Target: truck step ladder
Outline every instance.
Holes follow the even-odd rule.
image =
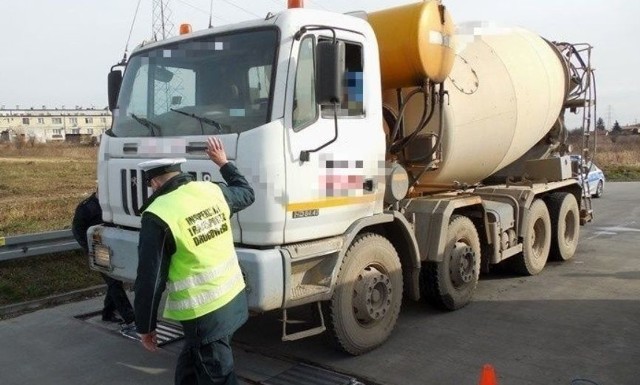
[[[555,42],[556,46],[566,61],[570,74],[570,79],[573,87],[565,102],[565,107],[574,113],[578,108],[582,108],[582,127],[581,160],[578,167],[578,171],[581,175],[582,193],[580,216],[581,224],[592,221],[593,213],[588,174],[589,169],[585,171],[587,165],[592,166],[596,152],[597,130],[595,125],[596,115],[596,92],[594,71],[591,65],[591,58],[592,46],[586,43],[578,44],[561,43]]]
[[[305,323],[305,321],[292,320],[288,318],[287,309],[283,309],[282,324],[282,341],[292,341],[323,333],[326,329],[326,328],[320,302],[317,302],[317,311],[319,315],[320,325],[304,330],[292,333],[287,333],[287,324],[296,324]]]

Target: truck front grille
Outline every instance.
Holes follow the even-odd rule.
[[[150,188],[147,187],[145,183],[145,172],[137,169],[121,169],[120,171],[121,183],[120,181],[121,187],[122,207],[126,215],[141,216],[140,208],[146,203],[150,195]],[[198,180],[211,181],[211,174],[207,172],[197,172],[189,171],[188,173],[192,176],[194,180]]]
[[[121,179],[121,186],[122,204],[125,214],[130,215],[140,216],[140,209],[148,199],[149,195],[149,190],[145,183],[145,172],[135,169],[122,169],[120,173]]]

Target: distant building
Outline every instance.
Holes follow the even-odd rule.
[[[97,141],[102,133],[111,127],[112,116],[108,109],[98,109],[77,107],[73,109],[48,109],[44,106],[40,109],[36,108],[22,109],[18,108],[12,109],[0,108],[0,140],[15,140],[19,138],[23,140],[32,140],[36,142],[45,142],[70,140],[77,141],[84,139],[91,141]]]
[[[639,134],[640,134],[640,124],[631,124],[633,125],[622,126],[621,128],[622,132],[630,135]]]

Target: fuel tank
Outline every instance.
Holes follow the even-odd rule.
[[[431,162],[434,169],[423,173],[418,184],[428,191],[428,186],[450,185],[456,182],[471,185],[477,183],[515,161],[541,141],[556,123],[561,112],[569,84],[566,66],[554,46],[533,32],[518,27],[508,28],[485,23],[473,22],[459,24],[450,44],[455,48],[452,68],[443,83],[447,94],[444,98],[442,130],[437,106],[430,122],[402,151],[400,160],[409,169]],[[423,94],[418,94],[408,102],[404,116],[403,136],[411,135],[423,116],[425,104]],[[383,104],[397,118],[400,100],[404,98],[415,88],[404,86],[401,97],[395,89],[383,89]],[[415,161],[439,145],[432,159]],[[384,79],[388,76],[397,77],[393,71],[389,74],[382,72],[382,85],[394,83]],[[381,52],[387,51],[381,46]]]

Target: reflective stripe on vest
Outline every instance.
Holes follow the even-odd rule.
[[[191,289],[204,284],[215,279],[216,278],[226,271],[232,269],[237,262],[233,259],[229,258],[226,262],[218,266],[214,267],[199,274],[191,276],[176,282],[169,282],[166,289],[170,292],[175,292],[187,289]]]
[[[173,300],[168,297],[166,304],[165,309],[170,310],[184,310],[193,309],[205,305],[222,297],[241,283],[244,286],[242,275],[236,275],[230,280],[229,280],[222,285],[216,287],[208,291],[193,295],[186,299],[180,300]]]
[[[155,214],[167,224],[172,232],[177,251],[171,256],[167,285],[168,293],[164,316],[176,320],[187,320],[196,318],[222,307],[234,298],[245,286],[238,262],[234,247],[230,221],[230,210],[219,187],[211,182],[190,182],[166,194],[157,197],[146,210]]]

